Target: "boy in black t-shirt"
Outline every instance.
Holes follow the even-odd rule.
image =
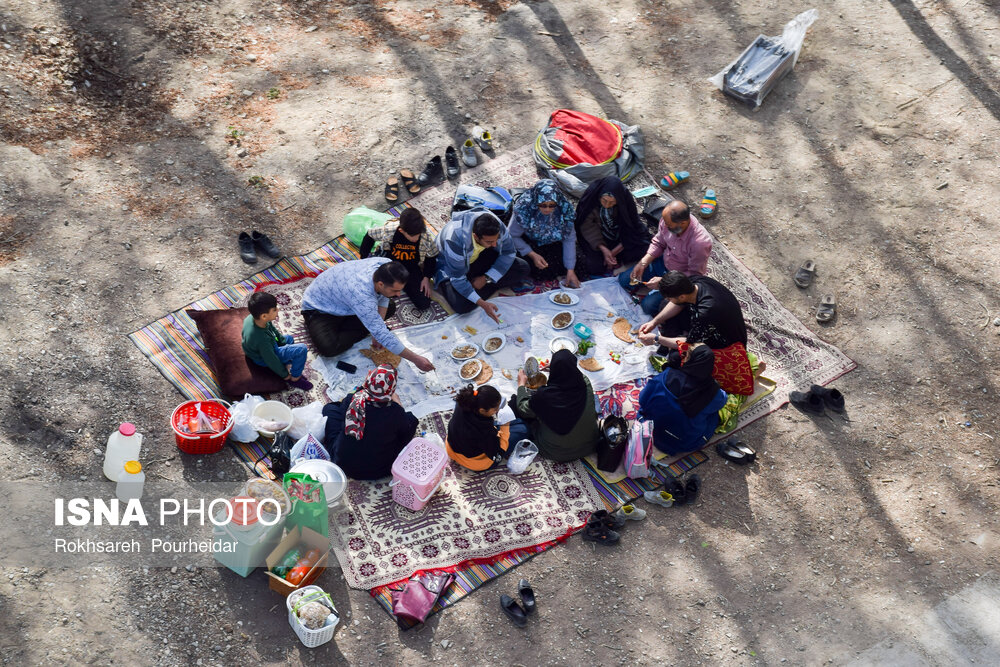
[[[427,230],[426,221],[416,208],[408,208],[403,211],[398,220],[390,220],[383,226],[369,230],[362,241],[360,252],[362,259],[372,255],[390,258],[403,264],[410,274],[404,290],[417,309],[424,310],[430,306],[431,278],[435,274],[438,250],[434,236]]]

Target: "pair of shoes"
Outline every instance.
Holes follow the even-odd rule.
[[[436,155],[427,163],[424,169],[416,178],[416,182],[420,188],[438,185],[445,180],[445,172],[443,163],[440,155]],[[446,156],[448,159],[448,178],[453,178],[457,177],[459,169],[455,152],[453,147],[449,146],[446,150]]]
[[[647,514],[645,510],[638,508],[632,504],[625,504],[609,515],[616,521],[621,521],[623,526],[625,520],[630,520],[637,521],[645,519]]]
[[[660,489],[643,493],[644,499],[650,503],[668,507],[694,503],[701,486],[700,477],[696,474],[691,474],[685,484],[669,476]]]
[[[477,166],[478,162],[478,158],[475,151],[477,145],[484,154],[492,154],[494,150],[492,143],[493,137],[488,131],[477,125],[473,129],[473,136],[465,140],[461,147],[462,160],[467,167],[471,168]]]
[[[529,582],[525,579],[521,579],[518,586],[518,590],[523,606],[519,604],[511,597],[505,594],[501,595],[500,600],[500,605],[504,612],[517,627],[525,627],[527,623],[527,616],[533,613],[537,606],[534,592]]]
[[[826,323],[832,320],[836,313],[836,298],[835,294],[829,293],[822,296],[815,315],[818,322],[822,323]],[[793,276],[793,280],[798,287],[804,289],[809,287],[812,283],[815,276],[816,269],[815,262],[811,259],[805,261],[796,271]]]
[[[756,452],[743,441],[736,439],[719,441],[716,446],[716,452],[722,457],[737,464],[744,465],[748,465],[756,460]]]
[[[843,413],[845,409],[845,399],[842,393],[834,388],[828,388],[817,385],[811,385],[809,391],[805,392],[794,391],[790,393],[789,398],[791,403],[803,412],[819,415],[824,413],[827,408],[836,413]]]
[[[714,189],[707,189],[701,202],[699,211],[702,218],[710,218],[716,213],[718,206],[718,198]],[[687,182],[690,178],[690,173],[685,171],[679,171],[677,172],[669,172],[660,179],[659,184],[664,190],[669,190],[683,183]]]
[[[624,524],[626,519],[623,517],[619,518],[612,515],[606,510],[599,510],[591,515],[583,531],[582,536],[585,541],[591,541],[611,546],[618,543],[620,539],[620,534],[612,529],[621,528]]]
[[[238,236],[238,241],[240,256],[243,261],[248,264],[255,264],[258,258],[256,253],[255,246],[259,248],[265,255],[275,259],[281,256],[281,253],[268,236],[257,231],[253,230],[250,235],[242,231]]]

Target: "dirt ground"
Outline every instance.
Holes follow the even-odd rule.
[[[494,132],[501,152],[530,142],[554,108],[574,108],[642,126],[651,173],[685,168],[693,177],[678,193],[694,204],[706,186],[719,192],[720,211],[708,226],[801,320],[857,361],[860,367],[835,383],[848,397],[848,416],[809,418],[787,406],[741,432],[761,456],[748,470],[713,459],[700,468],[704,491],[694,507],[650,509],[614,549],[571,540],[489,585],[415,632],[402,633],[365,592],[349,590],[333,570],[321,581],[347,616],[335,642],[310,652],[288,628],[282,598],[267,590],[260,572],[246,581],[219,569],[43,569],[5,559],[0,578],[0,655],[10,664],[425,664],[841,664],[883,639],[919,640],[914,620],[953,592],[998,568],[997,414],[1000,259],[995,247],[1000,197],[995,181],[1000,132],[1000,11],[993,2],[837,0],[823,4],[795,70],[754,113],[725,98],[705,81],[760,33],[773,34],[807,5],[785,2],[424,0],[212,2],[8,0],[0,6],[0,452],[4,480],[97,479],[106,435],[122,420],[133,420],[146,435],[147,471],[179,485],[248,475],[231,454],[199,463],[177,454],[166,418],[181,398],[125,336],[164,314],[253,273],[237,256],[235,235],[251,227],[268,233],[288,255],[306,253],[336,235],[343,215],[359,203],[381,208],[384,178],[461,142],[477,122]],[[540,612],[525,631],[511,627],[496,603],[524,575],[536,585]],[[822,292],[838,293],[839,317],[824,327],[812,317]],[[799,291],[789,276],[808,257],[819,265],[815,286]]]

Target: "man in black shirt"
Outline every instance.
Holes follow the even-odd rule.
[[[689,339],[703,342],[713,349],[723,349],[739,341],[745,346],[747,342],[747,331],[739,302],[730,290],[716,280],[706,276],[687,276],[678,271],[669,271],[661,280],[659,288],[667,302],[654,318],[639,327],[639,339],[646,345],[658,344],[669,349],[677,349],[677,343]]]

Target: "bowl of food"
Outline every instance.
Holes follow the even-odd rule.
[[[269,438],[274,438],[278,432],[285,431],[290,428],[293,419],[291,408],[282,402],[273,400],[266,400],[259,404],[253,409],[250,420],[251,425],[263,436]]]
[[[281,485],[271,480],[260,478],[255,478],[247,481],[239,495],[249,496],[255,499],[262,514],[274,516],[275,502],[280,509],[281,517],[287,516],[291,510],[291,501],[287,493]],[[274,502],[263,502],[266,500],[273,500]]]
[[[573,313],[568,311],[561,311],[551,318],[551,324],[554,329],[559,330],[566,329],[573,323],[574,317]]]
[[[506,339],[504,335],[499,333],[495,333],[486,337],[482,342],[482,347],[483,351],[489,354],[495,353],[502,349],[505,345]]]
[[[462,343],[453,348],[451,352],[452,359],[460,360],[470,359],[476,356],[479,352],[479,347],[473,343]]]
[[[553,354],[560,350],[564,349],[573,352],[575,352],[578,346],[577,342],[566,337],[561,336],[555,338],[550,342],[549,349]]]
[[[459,373],[462,380],[470,381],[477,377],[482,370],[482,362],[474,359],[465,362],[460,368]]]
[[[549,300],[558,305],[576,305],[579,301],[579,297],[573,294],[562,291],[550,293]]]

